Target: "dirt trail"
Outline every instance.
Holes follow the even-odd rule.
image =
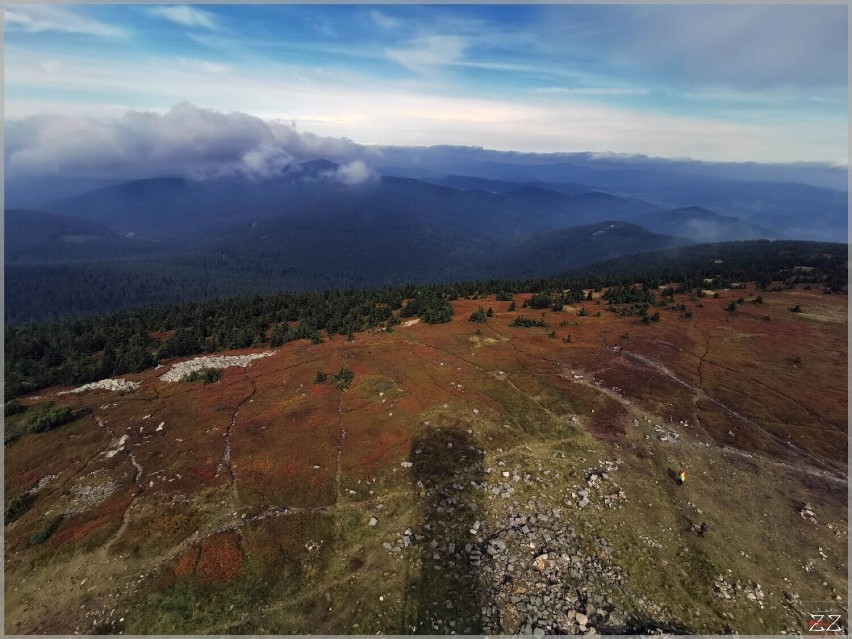
[[[336,502],[339,503],[341,496],[341,464],[342,452],[346,434],[346,431],[343,424],[343,415],[341,407],[342,401],[342,391],[338,401],[338,422],[339,436],[336,454],[336,468],[335,475],[336,497]]]
[[[795,404],[824,424],[830,424],[830,422],[818,412],[782,390],[777,389],[754,377],[749,377],[749,381],[760,386],[785,400]],[[723,365],[717,362],[708,359],[708,355],[710,347],[711,338],[708,332],[699,328],[696,320],[696,329],[704,336],[705,342],[705,350],[703,355],[699,356],[698,377],[698,386],[703,388],[703,365],[705,364],[717,367],[731,372],[737,374],[742,372]]]
[[[817,458],[803,451],[791,443],[767,431],[749,419],[710,396],[702,389],[682,379],[669,369],[661,364],[637,354],[622,349],[622,353],[637,363],[657,370],[679,384],[691,390],[699,398],[705,399],[720,407],[726,414],[746,423],[797,454],[806,456],[818,464],[820,468],[793,465],[787,462],[765,458],[763,460],[796,473],[819,477],[843,485],[848,484],[848,478],[840,474]],[[605,394],[625,406],[633,414],[645,416],[645,412],[631,401],[612,390],[590,380],[584,374],[580,379],[569,378]],[[570,374],[561,363],[525,351],[512,342],[510,342],[516,352],[560,366],[564,371],[559,375],[566,376]],[[730,446],[723,446],[721,450],[727,450],[743,456],[753,456],[752,454]],[[711,437],[696,418],[695,421],[707,437],[712,441]],[[705,353],[699,360],[703,360],[709,350],[709,341]]]
[[[710,396],[702,389],[682,379],[669,369],[660,363],[637,354],[626,351],[623,351],[627,358],[641,365],[652,368],[693,392],[702,399],[706,400],[717,406],[727,415],[753,428],[775,442],[798,455],[805,457],[824,470],[830,473],[835,473],[834,469],[818,458],[810,454],[788,441],[768,431],[750,419],[718,400]]]
[[[240,401],[235,408],[232,417],[225,434],[225,445],[221,461],[217,467],[216,477],[223,467],[227,469],[231,477],[232,482],[236,482],[237,476],[232,464],[231,451],[231,441],[233,429],[240,409],[245,403],[252,399],[256,393],[257,389],[255,382],[248,374],[248,368],[244,369],[245,380],[251,384],[252,388],[251,393]]]
[[[121,449],[127,456],[135,470],[134,483],[137,489],[129,501],[122,514],[122,521],[120,526],[116,532],[111,538],[103,547],[105,551],[109,550],[125,532],[130,522],[130,511],[138,496],[144,492],[144,487],[141,480],[143,473],[143,468],[138,462],[135,456],[125,442],[121,442]],[[98,415],[94,417],[99,427],[109,434],[113,438],[115,438],[115,434]]]

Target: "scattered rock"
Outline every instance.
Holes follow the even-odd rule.
[[[275,351],[261,353],[251,354],[236,356],[206,356],[200,357],[174,364],[169,371],[159,377],[160,380],[166,382],[178,382],[185,376],[202,369],[209,368],[223,369],[234,366],[241,367],[246,367],[250,365],[253,360],[274,355]]]
[[[548,554],[542,554],[535,559],[533,563],[533,567],[540,572],[543,572],[548,565],[547,558],[548,560]]]
[[[137,389],[141,386],[141,382],[134,382],[119,378],[115,379],[106,379],[86,384],[75,389],[59,392],[58,395],[82,393],[86,391],[100,389],[112,391],[125,392],[133,391]]]

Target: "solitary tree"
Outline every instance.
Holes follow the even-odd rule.
[[[486,322],[486,314],[483,308],[480,306],[478,310],[471,314],[469,318],[469,321],[477,323],[482,323]]]

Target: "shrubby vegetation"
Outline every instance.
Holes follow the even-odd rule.
[[[4,416],[6,417],[21,413],[25,411],[26,407],[19,403],[16,399],[12,399],[4,404]]]
[[[31,433],[43,433],[54,429],[71,421],[75,417],[73,412],[68,406],[63,406],[55,408],[53,402],[35,404],[32,409],[32,415],[27,422],[27,431]]]
[[[419,291],[416,295],[400,312],[400,317],[409,317],[418,316],[427,323],[432,324],[445,323],[450,321],[454,312],[452,307],[449,303],[448,296],[438,287],[430,287]]]
[[[206,385],[214,383],[220,380],[222,373],[220,369],[210,368],[204,368],[184,375],[181,379],[182,382],[191,382],[200,381]]]
[[[517,316],[510,324],[511,327],[546,327],[547,323],[543,320],[538,320],[522,316]]]
[[[30,491],[28,491],[18,496],[11,501],[4,514],[4,525],[7,525],[13,522],[29,509],[34,501],[34,497]]]
[[[62,522],[63,518],[61,515],[52,518],[39,530],[28,539],[30,545],[38,545],[43,543],[49,539],[58,528]]]
[[[484,309],[480,306],[478,310],[472,313],[469,318],[469,321],[477,323],[485,323],[487,318]]]
[[[333,377],[335,385],[339,390],[346,390],[349,386],[354,378],[354,372],[347,367],[343,366]]]

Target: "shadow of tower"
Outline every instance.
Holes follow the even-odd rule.
[[[420,522],[420,572],[409,586],[414,617],[408,625],[423,634],[480,634],[482,629],[483,590],[479,567],[481,551],[475,540],[475,533],[485,515],[480,492],[474,485],[483,482],[483,454],[472,435],[459,428],[434,427],[414,438],[411,449],[412,473],[419,497]]]

